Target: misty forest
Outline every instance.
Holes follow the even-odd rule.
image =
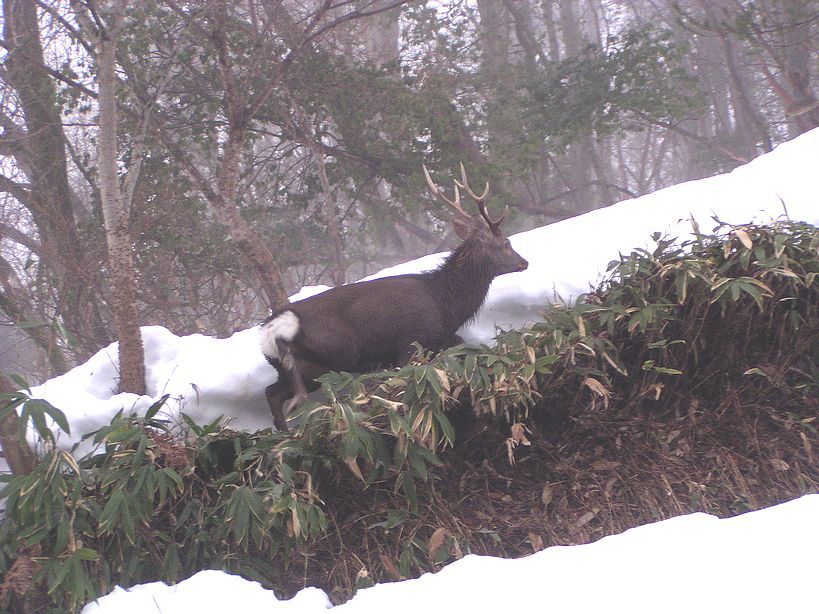
[[[459,243],[446,208],[427,186],[424,165],[447,191],[463,165],[473,186],[492,186],[485,206],[496,218],[506,210],[505,235],[544,226],[681,183],[730,171],[819,126],[819,1],[801,0],[3,0],[0,68],[0,389],[18,411],[26,405],[18,390],[69,371],[118,340],[120,391],[141,394],[147,389],[141,325],[161,325],[178,335],[201,334],[222,338],[258,324],[304,286],[340,286],[412,258],[453,249]],[[344,427],[316,414],[294,435],[273,431],[246,433],[189,423],[183,435],[148,416],[123,416],[99,437],[109,452],[76,465],[46,444],[34,459],[20,440],[17,415],[1,411],[3,447],[14,474],[0,537],[0,606],[28,612],[72,609],[126,581],[176,580],[205,567],[228,568],[291,595],[307,581],[341,601],[366,582],[410,578],[473,551],[513,557],[556,543],[580,543],[648,520],[688,511],[737,512],[817,489],[816,430],[805,419],[819,410],[816,228],[748,228],[731,235],[701,237],[688,260],[664,243],[651,261],[621,261],[616,279],[581,305],[556,308],[529,333],[509,333],[492,356],[460,345],[437,357],[421,354],[394,378],[329,374],[332,403],[385,403],[372,417]],[[626,487],[578,472],[581,465],[630,475],[655,463],[654,427],[665,445],[707,446],[673,471],[678,482]],[[707,270],[750,280],[735,296],[716,294],[718,284],[695,287]],[[581,530],[554,523],[541,530],[543,516],[567,509],[590,514]],[[662,283],[645,269],[685,265],[691,287]],[[630,304],[678,305],[626,328]],[[695,406],[712,404],[709,427],[680,422],[693,411],[692,388],[702,392]],[[608,467],[600,456],[637,432],[640,444]],[[45,412],[60,423],[60,412],[32,404],[25,415],[43,435]],[[715,492],[689,490],[716,473],[727,481]],[[424,430],[427,393],[446,396]],[[669,507],[659,493],[679,487],[685,501]],[[512,447],[531,446],[531,462],[516,465]],[[745,424],[749,404],[765,415],[764,426]],[[742,448],[730,461],[751,463],[732,474],[722,453]],[[355,519],[363,507],[384,512],[380,522]],[[772,336],[759,344],[743,333],[756,326]],[[42,488],[38,510],[26,508],[25,495]],[[792,329],[772,324],[787,306]],[[662,411],[643,407],[652,394],[663,400]],[[789,449],[791,474],[775,465]],[[763,247],[788,264],[765,261]],[[531,357],[532,369],[507,375]],[[547,403],[561,412],[535,412]],[[718,317],[702,305],[721,305]]]

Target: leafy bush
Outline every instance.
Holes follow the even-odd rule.
[[[339,549],[383,578],[410,577],[472,550],[511,554],[490,522],[473,531],[444,511],[445,476],[438,490],[430,476],[443,476],[459,456],[486,455],[486,449],[464,442],[470,421],[455,427],[459,413],[497,429],[506,463],[514,463],[535,432],[561,411],[587,426],[581,448],[592,432],[617,415],[659,416],[688,410],[697,399],[719,399],[745,388],[759,406],[766,396],[775,396],[783,414],[772,417],[811,451],[819,376],[814,360],[819,353],[819,235],[814,227],[790,222],[769,226],[724,227],[681,245],[657,236],[655,251],[638,250],[611,263],[607,282],[572,306],[556,305],[534,327],[500,334],[495,347],[461,345],[431,357],[419,350],[415,360],[403,368],[359,376],[333,372],[322,379],[327,401],[306,403],[298,410],[299,425],[293,437],[272,432],[234,433],[217,425],[172,425],[156,418],[162,400],[143,417],[117,416],[109,426],[90,435],[103,449],[81,460],[49,446],[32,474],[12,477],[4,486],[6,514],[0,527],[3,606],[24,611],[72,610],[113,587],[160,579],[170,583],[204,568],[222,568],[279,588],[289,572],[302,583],[321,584],[321,569],[349,577],[337,598],[372,581],[368,574],[338,561]],[[342,537],[353,526],[361,539],[374,532],[395,546],[374,548]],[[807,471],[796,476],[797,488],[808,492],[819,480],[809,462]],[[59,415],[37,404],[27,412],[32,418]],[[617,463],[590,459],[593,468],[609,470]],[[554,495],[546,482],[541,499],[545,507]],[[773,471],[789,463],[772,455]],[[528,540],[542,548],[543,540],[530,532]],[[604,487],[611,498],[611,480]]]

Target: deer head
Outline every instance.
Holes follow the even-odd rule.
[[[461,162],[461,181],[454,180],[454,198],[449,198],[433,180],[427,168],[423,166],[425,177],[431,192],[449,209],[451,216],[450,220],[458,236],[465,241],[463,245],[469,247],[469,253],[475,252],[486,259],[495,275],[521,271],[528,267],[528,262],[515,252],[506,236],[502,233],[500,227],[506,215],[506,211],[499,217],[494,219],[490,216],[485,203],[489,190],[488,180],[483,191],[479,196],[469,185],[465,168]],[[466,212],[461,204],[461,191],[462,189],[477,203],[480,219]]]

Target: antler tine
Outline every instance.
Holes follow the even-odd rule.
[[[434,183],[428,170],[424,164],[422,166],[427,183],[432,193],[436,196],[465,221],[472,221],[474,218],[463,209],[460,202],[460,195],[458,183],[455,182],[454,192],[455,196],[454,200],[449,199],[438,186]]]
[[[456,187],[460,187],[466,191],[477,204],[481,215],[488,225],[491,231],[495,234],[499,234],[501,225],[508,209],[508,206],[500,217],[494,220],[490,217],[487,209],[485,203],[486,198],[489,192],[490,184],[487,180],[483,193],[479,196],[472,190],[468,183],[466,172],[462,161],[460,164],[462,182],[455,181]]]
[[[478,197],[471,188],[468,183],[466,172],[462,161],[460,164],[462,182],[455,181],[456,185],[467,191],[467,192],[479,205],[484,202],[489,192],[489,183],[487,180],[483,194]]]

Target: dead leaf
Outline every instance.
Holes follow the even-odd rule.
[[[344,461],[345,463],[354,475],[363,482],[367,482],[366,481],[359,467],[355,458],[349,457],[351,458],[345,458]]]
[[[779,459],[771,459],[771,463],[777,471],[786,471],[790,469],[789,464],[783,460]]]
[[[447,374],[444,370],[435,368],[434,370],[438,378],[441,383],[442,387],[446,392],[450,392],[450,382],[449,378]]]
[[[747,232],[741,229],[735,229],[734,233],[743,245],[750,251],[753,247],[753,243],[749,236]]]
[[[509,437],[506,441],[507,452],[509,464],[513,466],[516,464],[514,454],[514,450],[517,444],[513,438]]]
[[[601,508],[596,507],[591,510],[587,512],[580,517],[577,522],[576,528],[581,528],[595,517],[599,512]]]
[[[428,557],[431,562],[433,562],[438,551],[444,543],[449,533],[448,529],[444,527],[440,527],[434,531],[428,542]]]
[[[511,430],[512,438],[518,444],[529,446],[532,444],[526,437],[525,433],[528,429],[526,427],[523,423],[516,423],[511,426]]]
[[[588,376],[582,383],[603,400],[604,409],[607,409],[611,393],[599,380]]]
[[[292,532],[294,537],[300,537],[301,528],[300,523],[297,512],[295,508],[291,509],[292,523]]]
[[[655,401],[659,400],[663,390],[665,384],[659,383],[655,383],[650,386],[645,390],[644,394],[648,395],[653,393],[653,396]]]
[[[532,532],[528,532],[528,539],[533,548],[533,552],[538,552],[544,548],[544,544],[543,540],[541,536]]]
[[[621,465],[621,462],[616,461],[599,460],[592,463],[592,468],[597,471],[613,470]]]
[[[553,499],[554,493],[552,488],[549,484],[545,484],[542,490],[541,497],[541,501],[546,508]]]
[[[801,438],[810,464],[812,465],[814,461],[813,460],[812,447],[811,443],[808,439],[804,433],[799,433]]]
[[[379,558],[385,569],[394,580],[401,580],[405,579],[400,573],[397,567],[394,562],[390,558],[383,554],[379,554]]]

